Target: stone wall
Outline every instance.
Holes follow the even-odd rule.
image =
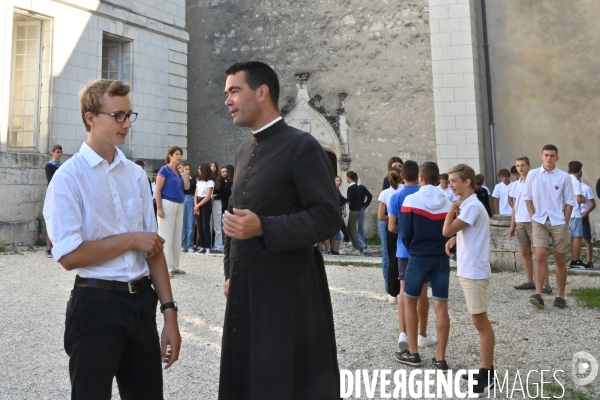
[[[249,60],[261,60],[274,67],[280,78],[281,90],[280,106],[285,105],[287,96],[295,97],[297,92],[294,73],[309,72],[308,92],[313,96],[322,95],[321,104],[334,114],[339,104],[338,93],[349,93],[345,101],[349,127],[350,170],[356,170],[362,181],[376,197],[380,191],[389,157],[397,155],[420,162],[436,158],[428,0],[385,1],[347,0],[342,2],[326,0],[269,1],[201,0],[188,3],[187,29],[190,34],[189,55],[189,109],[188,118],[190,159],[195,163],[215,160],[222,164],[232,163],[238,148],[251,137],[250,131],[234,127],[224,101],[225,68],[233,62]],[[376,205],[369,207],[368,223],[374,227]]]
[[[599,178],[598,143],[600,128],[600,81],[597,77],[600,66],[600,37],[597,29],[600,18],[600,2],[593,0],[566,1],[558,0],[533,1],[513,0],[496,1],[486,0],[493,100],[498,168],[510,168],[516,155],[525,155],[529,157],[533,167],[541,166],[541,149],[544,144],[552,143],[558,147],[560,159],[557,165],[565,171],[570,160],[579,160],[584,164],[583,180],[595,190],[595,182]],[[600,212],[595,211],[590,214],[593,229],[600,220]],[[486,125],[488,112],[484,106]]]
[[[36,220],[41,214],[46,186],[44,166],[50,159],[49,151],[54,144],[61,143],[65,155],[71,155],[78,151],[87,136],[79,108],[78,93],[89,81],[102,77],[102,43],[107,38],[122,43],[122,80],[132,84],[131,98],[134,112],[139,112],[138,119],[131,128],[126,142],[121,148],[129,158],[146,160],[148,171],[163,164],[168,146],[177,145],[187,150],[187,45],[188,35],[185,31],[185,0],[141,0],[109,1],[87,0],[5,0],[0,5],[0,120],[0,199],[2,206],[0,213],[0,243],[31,243],[35,242]],[[40,71],[39,98],[33,113],[37,118],[34,128],[35,144],[31,147],[10,147],[7,141],[12,100],[11,95],[11,73],[13,56],[13,25],[23,19],[41,22]]]

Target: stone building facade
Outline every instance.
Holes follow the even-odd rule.
[[[567,2],[556,0],[537,1],[427,0],[367,1],[363,0],[269,1],[200,0],[188,3],[187,23],[190,34],[189,60],[196,68],[190,70],[190,106],[194,111],[187,115],[190,128],[189,147],[193,160],[231,163],[240,144],[250,139],[249,131],[234,127],[222,101],[226,67],[236,61],[259,59],[271,65],[279,75],[282,88],[280,107],[285,108],[298,94],[296,74],[311,73],[305,87],[312,98],[318,95],[318,106],[335,117],[339,103],[338,93],[346,93],[347,143],[349,163],[338,163],[357,171],[363,184],[376,196],[380,191],[388,157],[396,155],[418,161],[436,160],[442,171],[462,161],[486,176],[486,185],[493,187],[498,169],[513,166],[514,156],[528,155],[534,168],[540,166],[541,147],[547,143],[555,143],[560,149],[559,167],[565,170],[568,161],[578,159],[584,163],[584,180],[593,187],[597,177],[596,157],[599,122],[596,72],[600,66],[600,56],[594,51],[599,41],[595,28],[600,17],[600,3],[594,0]],[[494,141],[490,132],[483,29],[483,3],[486,7],[487,34],[489,42],[491,93],[494,115]],[[373,227],[375,207],[370,207],[368,221]]]
[[[50,160],[49,151],[54,144],[62,144],[66,159],[77,151],[87,136],[79,109],[78,93],[89,81],[99,78],[121,79],[133,85],[131,97],[134,111],[140,113],[121,149],[132,159],[145,159],[148,170],[163,163],[167,147],[175,144],[187,150],[187,50],[189,37],[185,30],[185,0],[106,1],[102,0],[4,0],[0,6],[2,40],[0,44],[0,188],[0,243],[31,243],[43,238],[40,222],[46,183],[44,165]]]

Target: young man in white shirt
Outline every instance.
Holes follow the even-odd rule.
[[[512,209],[511,205],[509,201],[509,192],[511,184],[510,177],[510,172],[506,169],[501,169],[498,174],[498,177],[502,180],[495,187],[491,197],[494,197],[494,214],[508,215],[512,215]]]
[[[596,207],[594,195],[592,188],[583,182],[581,182],[582,192],[583,196],[587,201],[581,204],[583,235],[582,237],[586,248],[586,257],[587,261],[585,264],[585,268],[593,268],[593,252],[591,238],[591,228],[589,219],[589,215]],[[581,179],[581,174],[578,178]]]
[[[523,190],[530,168],[530,162],[527,156],[521,156],[516,158],[516,163],[515,167],[520,175],[519,179],[511,184],[509,195],[513,203],[513,208],[510,228],[507,236],[514,237],[516,231],[516,236],[520,246],[523,258],[526,278],[526,282],[520,285],[513,287],[518,290],[535,290],[535,284],[533,279],[532,240],[532,229],[531,218],[527,209],[523,195]],[[545,281],[542,291],[547,294],[552,294],[552,289],[549,283],[549,278],[547,275]]]
[[[571,255],[570,269],[585,269],[586,265],[580,258],[581,252],[581,245],[583,234],[581,199],[585,200],[582,189],[582,185],[580,179],[583,164],[578,161],[570,161],[568,165],[568,171],[571,181],[576,199],[568,226]]]
[[[92,82],[80,92],[81,113],[88,135],[80,150],[58,170],[47,190],[44,215],[50,238],[54,244],[53,256],[67,270],[77,270],[78,274],[67,305],[64,340],[66,353],[70,356],[69,366],[73,399],[107,399],[111,397],[112,383],[116,376],[121,398],[163,399],[161,356],[168,369],[178,358],[181,339],[177,322],[177,305],[173,300],[165,258],[162,250],[164,241],[156,232],[157,228],[152,208],[152,197],[145,172],[123,154],[116,146],[124,143],[129,129],[137,114],[132,112],[129,97],[130,85],[102,78]],[[161,341],[156,328],[156,306],[159,299],[164,317],[164,327]]]
[[[568,229],[567,228],[574,204],[573,188],[568,174],[558,169],[555,164],[559,160],[558,149],[550,144],[543,147],[542,152],[542,166],[529,172],[523,191],[523,195],[532,223],[533,244],[535,251],[535,277],[536,293],[530,297],[529,302],[540,310],[546,308],[542,296],[543,283],[548,273],[547,254],[551,239],[553,243],[554,258],[556,263],[557,292],[558,296],[554,299],[554,306],[560,308],[566,307],[565,290],[567,276],[566,255],[569,245]]]
[[[473,322],[479,334],[480,344],[481,367],[476,377],[477,382],[472,391],[480,397],[485,397],[494,386],[494,376],[493,359],[495,343],[495,337],[493,329],[487,315],[488,309],[488,288],[491,275],[491,267],[489,262],[490,246],[490,236],[489,219],[487,211],[474,192],[475,173],[472,168],[464,164],[460,164],[449,169],[450,186],[456,195],[460,195],[462,199],[453,203],[447,213],[443,228],[443,235],[450,238],[446,244],[446,252],[450,256],[450,249],[455,246],[457,250],[457,275],[466,300],[467,308],[472,317]]]

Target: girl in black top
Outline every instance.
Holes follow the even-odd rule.
[[[388,174],[394,167],[396,168],[400,168],[403,164],[402,158],[398,157],[394,156],[393,158],[392,156],[388,162],[388,169],[387,167]],[[387,174],[384,178],[383,182],[383,186],[382,190],[385,190],[390,187],[390,183]]]
[[[228,208],[229,199],[231,195],[231,189],[232,183],[229,177],[227,167],[221,167],[220,171],[221,181],[221,186],[219,191],[215,190],[215,195],[214,199],[220,199],[222,203],[222,212],[224,213]]]

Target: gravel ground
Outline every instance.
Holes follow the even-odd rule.
[[[5,353],[0,362],[0,399],[65,399],[69,397],[68,359],[63,349],[64,313],[75,273],[65,271],[54,260],[45,258],[43,251],[23,251],[19,254],[0,254],[0,292],[3,296],[3,311],[0,318],[0,347]],[[522,282],[522,275],[514,273],[494,273],[490,294],[490,319],[494,321],[496,337],[495,366],[499,372],[509,371],[511,386],[518,369],[524,383],[527,372],[534,369],[565,370],[557,376],[565,386],[580,389],[571,382],[571,360],[575,352],[587,351],[600,361],[600,312],[580,307],[567,295],[568,309],[560,310],[551,306],[541,313],[527,302],[528,293],[513,290],[512,286]],[[205,256],[198,254],[182,254],[181,265],[189,274],[172,279],[173,290],[180,307],[179,318],[183,341],[181,358],[165,375],[165,399],[216,399],[221,339],[225,300],[222,294],[222,259],[218,256]],[[340,368],[349,370],[404,369],[392,357],[397,347],[397,319],[395,306],[388,304],[379,267],[328,266],[327,270],[333,303]],[[449,308],[451,327],[447,358],[451,368],[477,368],[479,361],[478,337],[472,325],[454,271],[451,275]],[[568,276],[567,293],[577,287],[600,287],[600,276]],[[592,384],[583,388],[588,399],[600,398],[600,375]],[[421,349],[421,356],[427,363],[435,353],[435,347]],[[434,331],[434,312],[430,310],[430,331]],[[545,296],[550,305],[554,297]],[[119,399],[115,386],[113,398]],[[521,398],[518,391],[512,398]]]

